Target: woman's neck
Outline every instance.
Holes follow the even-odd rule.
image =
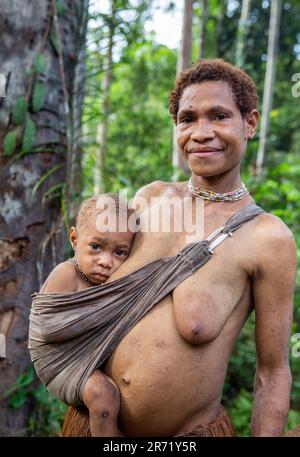
[[[220,193],[224,193],[233,191],[237,189],[241,185],[241,181],[240,172],[233,174],[225,174],[216,176],[208,177],[199,176],[192,173],[192,182],[193,186],[197,187],[201,187],[208,191],[212,191]]]

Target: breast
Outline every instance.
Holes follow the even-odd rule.
[[[247,303],[247,282],[241,277],[232,278],[227,278],[222,271],[213,271],[211,275],[210,268],[205,269],[205,265],[204,269],[198,272],[180,284],[173,292],[173,305],[175,322],[179,333],[184,340],[193,345],[199,345],[209,343],[216,339],[224,327],[234,310],[238,307],[240,302],[245,299]]]
[[[227,366],[228,358],[245,316],[242,315],[229,319],[219,337],[214,338],[213,331],[218,331],[220,325],[213,327],[211,323],[217,322],[216,309],[212,310],[213,297],[205,297],[210,306],[206,308],[207,317],[196,320],[198,313],[194,310],[178,308],[174,314],[175,307],[171,295],[168,295],[145,316],[123,339],[108,361],[105,371],[117,384],[121,393],[120,425],[127,436],[172,436],[189,420],[200,413],[199,422],[201,424],[201,414],[220,398]],[[190,336],[193,321],[196,326],[207,322],[210,316],[214,317],[207,326],[208,331],[203,327],[199,328],[200,335]],[[199,344],[200,338],[204,340],[213,339],[209,344]],[[238,308],[233,314],[239,313]],[[194,315],[194,322],[190,317]]]

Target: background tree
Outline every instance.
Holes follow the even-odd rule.
[[[238,26],[237,38],[236,43],[236,53],[235,62],[236,66],[241,67],[243,67],[245,54],[244,52],[245,40],[248,28],[248,21],[249,11],[251,0],[243,0],[242,3],[242,7],[241,14]]]
[[[191,65],[192,43],[193,12],[194,0],[184,0],[184,7],[182,27],[182,32],[181,41],[178,52],[177,65],[177,74],[186,69]],[[187,166],[183,160],[178,147],[176,137],[176,129],[174,125],[173,134],[173,146],[172,163],[175,170],[179,168],[185,173],[187,174],[188,172]],[[175,171],[173,177],[174,181],[178,179],[178,172]]]
[[[71,132],[72,132],[70,149],[72,152],[70,156],[71,163],[70,164],[69,191],[68,208],[69,221],[74,222],[81,200],[81,195],[83,183],[82,176],[83,141],[82,117],[83,113],[84,87],[84,82],[86,67],[86,39],[89,14],[88,15],[89,0],[82,0],[82,18],[78,32],[77,49],[78,55],[75,67],[75,73],[71,101],[72,102],[71,111],[72,116],[71,123]]]
[[[200,30],[199,39],[199,45],[198,60],[202,59],[200,58],[205,58],[205,28],[207,17],[207,0],[199,0],[199,13],[200,11],[199,18],[199,26]]]
[[[261,177],[262,173],[262,168],[265,152],[269,122],[270,112],[272,107],[273,93],[273,86],[275,78],[277,47],[280,23],[281,5],[281,0],[273,0],[271,5],[268,46],[267,65],[265,79],[262,110],[260,134],[260,138],[256,164],[256,174]]]
[[[122,52],[142,41],[144,36],[143,25],[150,13],[151,7],[150,2],[146,0],[112,0],[109,11],[103,12],[95,6],[91,15],[90,25],[88,33],[87,68],[85,78],[86,96],[84,102],[84,114],[83,125],[85,154],[84,161],[84,170],[85,182],[84,191],[89,195],[95,191],[104,191],[110,183],[110,132],[115,116],[115,112],[112,106],[113,89],[115,77],[119,63],[115,60],[122,59]],[[124,145],[119,141],[118,145],[119,155]],[[118,57],[114,56],[114,48]]]
[[[98,146],[96,150],[95,177],[95,194],[99,194],[105,192],[105,188],[103,176],[104,170],[104,161],[106,156],[107,146],[108,126],[110,103],[110,88],[112,80],[113,50],[113,42],[115,30],[115,20],[116,0],[110,0],[109,6],[110,6],[109,16],[107,18],[107,29],[108,27],[107,46],[104,56],[104,64],[102,82],[102,120],[97,128],[97,138]]]

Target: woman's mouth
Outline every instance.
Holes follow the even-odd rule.
[[[208,148],[197,148],[193,149],[188,153],[192,156],[202,158],[206,157],[210,157],[217,154],[222,151],[220,149],[216,149],[207,147]]]

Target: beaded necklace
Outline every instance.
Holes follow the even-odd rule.
[[[75,259],[75,257],[72,258],[68,260],[73,263],[80,274],[85,281],[87,282],[92,286],[96,286],[100,284],[98,284],[93,282],[81,271],[77,262]]]
[[[205,189],[201,187],[197,187],[192,184],[191,176],[187,184],[190,191],[194,196],[200,197],[206,200],[215,201],[233,201],[240,200],[250,193],[243,182],[241,183],[240,187],[233,191],[224,193],[220,193]]]

